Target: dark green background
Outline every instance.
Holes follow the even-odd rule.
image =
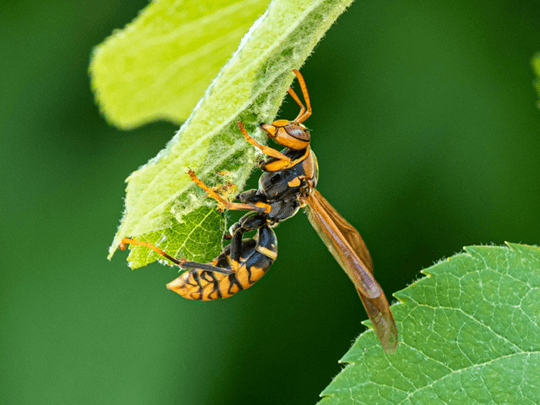
[[[3,5],[0,17],[0,172],[2,176],[0,204],[1,275],[0,280],[0,404],[314,404],[320,392],[342,368],[337,362],[364,327],[359,322],[366,317],[354,289],[301,213],[277,228],[281,255],[269,274],[251,289],[225,301],[207,303],[189,302],[166,290],[164,284],[176,277],[176,270],[156,264],[133,272],[125,265],[123,252],[107,262],[106,255],[123,210],[124,179],[161,149],[178,127],[167,123],[154,124],[126,133],[107,126],[94,104],[86,72],[92,47],[136,16],[147,1],[74,1],[66,2],[11,1]],[[540,119],[530,59],[540,48],[540,6],[537,1],[457,1],[441,3],[426,1],[357,1],[338,21],[303,68],[313,102],[314,116],[308,121],[321,170],[320,191],[363,235],[374,258],[376,275],[388,296],[420,277],[419,270],[472,244],[502,244],[505,240],[532,244],[540,242],[540,158]],[[288,101],[281,116],[294,117],[298,108]]]

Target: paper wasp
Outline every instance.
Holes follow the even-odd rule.
[[[168,284],[168,288],[186,298],[204,301],[228,297],[249,287],[263,276],[277,257],[277,241],[273,228],[280,222],[294,216],[299,209],[305,207],[310,222],[335,258],[353,282],[384,350],[391,354],[397,349],[397,329],[384,292],[372,275],[373,267],[372,260],[365,244],[358,232],[337,212],[315,188],[318,180],[318,166],[316,157],[310,146],[310,134],[303,123],[313,113],[305,81],[299,71],[294,68],[306,105],[304,105],[292,88],[287,91],[300,107],[300,113],[293,121],[277,120],[270,124],[264,123],[259,126],[271,140],[286,148],[281,151],[260,144],[249,135],[242,123],[237,124],[246,140],[260,150],[268,159],[259,163],[259,167],[263,172],[259,180],[259,188],[241,193],[235,197],[241,202],[231,202],[206,185],[190,170],[189,175],[193,181],[226,209],[251,211],[230,227],[230,243],[217,258],[206,264],[173,258],[152,244],[124,238],[119,248],[125,249],[128,243],[142,245],[154,250],[184,269],[190,269]],[[243,239],[244,232],[257,231],[256,237],[249,239]]]

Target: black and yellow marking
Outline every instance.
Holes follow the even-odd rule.
[[[246,248],[246,252],[241,256],[239,262],[230,258],[230,249],[225,257],[227,265],[223,270],[231,272],[230,274],[206,270],[207,264],[199,264],[201,268],[195,268],[183,274],[167,285],[169,289],[188,299],[205,301],[229,297],[248,288],[262,277],[270,267],[277,256],[277,240],[273,231],[266,225],[258,230],[257,243],[253,247],[252,240],[247,240],[242,242]],[[189,262],[191,267],[195,267],[196,262]],[[215,259],[212,263],[217,265],[219,262]]]

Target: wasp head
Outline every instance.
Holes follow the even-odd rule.
[[[310,134],[304,125],[301,124],[294,121],[282,120],[278,120],[270,124],[263,123],[259,127],[266,132],[268,137],[281,145],[294,150],[299,150],[304,149],[309,146],[310,140]]]

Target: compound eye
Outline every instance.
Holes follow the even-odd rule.
[[[298,125],[289,125],[285,127],[285,129],[289,135],[299,140],[304,141],[310,141],[310,135],[306,128]]]
[[[275,184],[281,181],[282,179],[281,173],[277,172],[270,178],[270,183],[273,184]]]

